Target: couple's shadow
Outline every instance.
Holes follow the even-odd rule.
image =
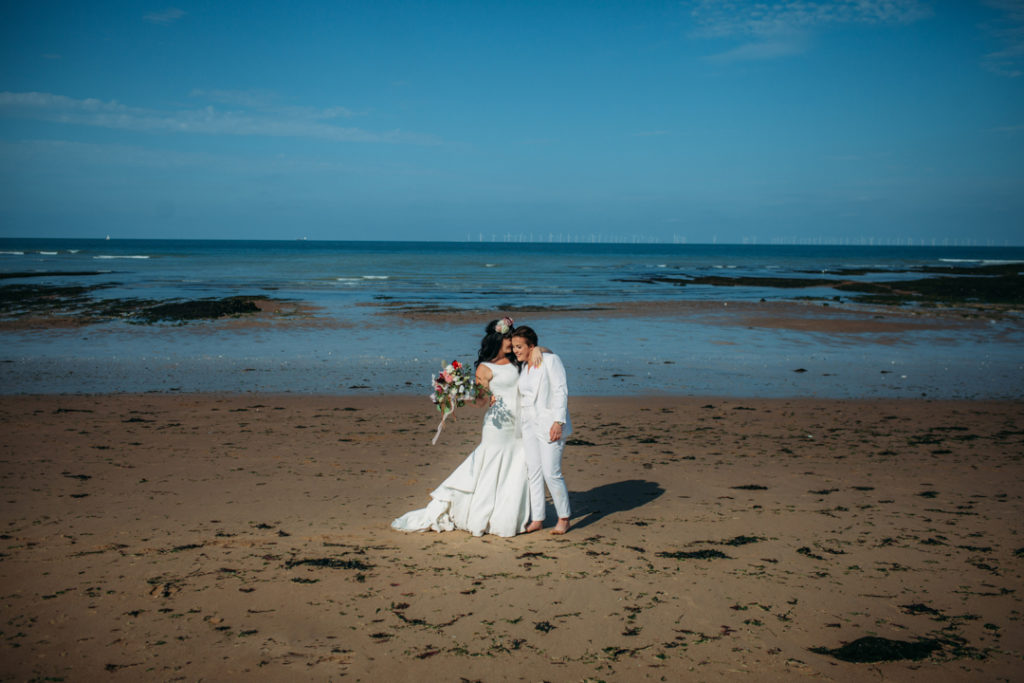
[[[570,492],[570,498],[573,508],[571,522],[574,529],[579,529],[591,525],[609,515],[638,508],[657,498],[664,493],[664,489],[655,482],[634,479],[617,482],[596,487],[587,491]],[[550,519],[557,516],[549,502],[547,515]]]

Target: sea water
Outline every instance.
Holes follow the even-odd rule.
[[[5,393],[147,391],[253,391],[334,393],[419,393],[427,391],[430,374],[453,357],[472,362],[484,324],[511,306],[581,309],[612,303],[699,301],[721,304],[837,296],[828,286],[793,289],[682,284],[687,278],[714,275],[772,278],[841,278],[860,282],[922,277],[914,268],[1024,261],[1024,248],[512,243],[2,239],[0,243],[0,271],[4,284],[98,285],[94,298],[163,300],[252,295],[303,301],[328,325],[282,325],[228,328],[218,323],[135,325],[117,321],[75,328],[0,332],[0,391]],[[756,327],[708,325],[665,314],[606,318],[567,313],[533,322],[544,343],[565,359],[574,393],[865,397],[1016,398],[1024,391],[1021,320],[1010,316],[970,330],[911,330],[895,338],[873,334],[828,334]],[[441,317],[432,322],[392,311],[427,309],[491,311],[473,323]]]

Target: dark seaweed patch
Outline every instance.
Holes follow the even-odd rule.
[[[733,546],[735,547],[755,543],[764,540],[764,538],[760,537],[740,535],[725,541],[721,541],[722,545]]]
[[[811,648],[812,652],[831,656],[842,661],[858,663],[865,663],[885,661],[914,660],[915,661],[925,659],[933,652],[941,649],[941,643],[933,639],[920,639],[916,642],[902,641],[873,636],[867,636],[846,644],[839,648],[832,649],[821,647]]]
[[[796,552],[807,557],[818,560],[826,560],[823,556],[813,553],[809,547],[805,546],[804,547],[798,548]]]
[[[308,566],[320,568],[367,570],[374,566],[358,560],[346,560],[335,558],[309,558],[298,560],[289,560],[285,563],[285,567],[289,569],[299,566]]]
[[[254,297],[239,296],[217,299],[205,299],[166,303],[146,308],[139,313],[137,318],[145,322],[182,321],[204,319],[211,319],[242,314],[256,313],[260,310],[253,301]]]
[[[0,290],[0,315],[24,315],[28,313],[59,311],[70,305],[85,305],[88,301],[89,293],[97,287],[42,285],[4,285]]]
[[[685,274],[681,277],[653,276],[617,281],[680,286],[705,285],[720,287],[747,287],[789,289],[798,289],[814,287],[830,287],[839,291],[856,293],[853,299],[861,302],[897,305],[913,302],[937,303],[942,302],[977,302],[1017,304],[1024,301],[1024,281],[1019,264],[997,264],[979,267],[928,267],[907,270],[908,273],[926,274],[931,277],[884,282],[859,282],[831,277],[789,277],[783,278],[761,277],[689,276]],[[874,270],[851,269],[834,273],[841,277],[858,276]]]
[[[0,318],[16,318],[29,316],[56,317],[82,324],[88,324],[111,320],[120,320],[131,323],[183,322],[258,313],[260,309],[255,302],[268,297],[247,295],[193,300],[160,300],[132,298],[106,299],[96,300],[93,294],[98,290],[113,287],[117,282],[88,286],[64,286],[37,284],[13,284],[0,286]]]
[[[915,603],[913,604],[901,605],[900,608],[904,613],[912,615],[918,615],[925,614],[939,616],[943,616],[940,611],[922,603]]]
[[[176,546],[165,552],[179,552],[187,550],[197,549],[203,547],[204,544],[186,544],[182,545]]]
[[[673,559],[733,559],[721,551],[715,550],[698,550],[700,551],[686,552],[681,551],[669,552],[658,552],[656,556]]]

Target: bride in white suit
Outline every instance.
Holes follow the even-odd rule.
[[[512,333],[512,350],[521,366],[518,386],[520,406],[520,425],[529,481],[532,522],[526,527],[526,533],[541,529],[545,518],[545,482],[550,493],[559,521],[551,530],[551,534],[565,534],[569,528],[570,508],[568,492],[561,470],[561,460],[566,438],[573,432],[567,406],[568,395],[566,375],[561,359],[555,353],[543,352],[539,368],[528,362],[538,343],[537,334],[529,326],[519,326]]]

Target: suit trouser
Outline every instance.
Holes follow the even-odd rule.
[[[570,509],[568,491],[561,472],[561,461],[565,438],[553,443],[549,441],[550,424],[543,426],[528,419],[523,426],[523,443],[528,475],[531,501],[531,513],[533,521],[541,521],[545,519],[545,482],[550,493],[558,518],[570,518]]]

